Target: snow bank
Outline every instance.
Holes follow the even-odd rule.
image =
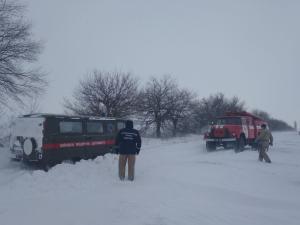
[[[208,153],[204,150],[204,144],[202,137],[196,136],[166,140],[144,139],[144,144],[141,152],[137,159],[135,182],[119,181],[117,175],[117,156],[109,154],[94,160],[81,161],[75,164],[64,163],[56,166],[48,172],[31,169],[18,163],[7,160],[7,152],[4,148],[0,150],[0,218],[1,224],[10,225],[20,224],[67,225],[109,224],[140,225],[183,225],[204,224],[223,225],[258,224],[267,225],[298,224],[300,220],[299,212],[300,208],[300,136],[294,133],[275,133],[275,146],[269,151],[273,164],[268,164],[257,162],[257,152],[250,149],[238,154],[231,150]]]

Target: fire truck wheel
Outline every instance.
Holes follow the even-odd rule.
[[[206,142],[206,147],[207,151],[211,151],[216,150],[216,143],[212,142]]]
[[[245,141],[244,137],[241,137],[237,140],[235,150],[236,152],[240,152],[244,150],[245,145]]]
[[[245,139],[246,138],[242,137],[240,139],[239,146],[241,151],[245,150],[244,149],[246,144]]]
[[[223,145],[224,149],[227,149],[225,150],[232,148],[232,145],[228,144],[229,143],[224,143]]]

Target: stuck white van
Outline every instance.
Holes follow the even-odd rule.
[[[14,159],[32,162],[40,162],[44,165],[47,164],[55,164],[67,159],[73,160],[94,158],[112,151],[115,143],[115,138],[118,131],[125,126],[125,120],[113,118],[109,118],[80,116],[54,115],[50,114],[31,114],[18,117],[12,126],[12,130],[10,142],[10,150]]]

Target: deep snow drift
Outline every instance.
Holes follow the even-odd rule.
[[[295,133],[274,133],[274,146],[269,152],[273,164],[262,163],[257,161],[257,152],[249,149],[237,154],[230,150],[207,153],[204,149],[204,143],[201,136],[192,136],[161,141],[145,138],[141,152],[137,159],[135,182],[119,181],[117,175],[117,156],[111,154],[92,160],[79,162],[74,165],[66,163],[54,167],[48,172],[34,170],[16,162],[10,162],[7,157],[7,149],[0,149],[0,224],[7,225],[94,225],[98,224],[109,225],[119,224],[126,225],[194,225],[204,224],[221,225],[285,225],[298,225],[300,220],[300,136]]]

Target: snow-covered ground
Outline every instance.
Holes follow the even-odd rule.
[[[146,139],[141,152],[137,159],[135,182],[119,181],[117,175],[117,157],[113,155],[107,155],[91,161],[80,161],[74,165],[66,163],[54,167],[48,172],[31,169],[16,162],[9,162],[6,149],[0,149],[0,225],[9,225],[138,225],[248,225],[298,225],[300,220],[300,136],[295,133],[275,133],[274,147],[269,151],[273,164],[262,163],[257,161],[257,152],[249,150],[237,154],[230,150],[207,153],[204,149],[204,144],[202,137],[196,136],[165,140]]]

